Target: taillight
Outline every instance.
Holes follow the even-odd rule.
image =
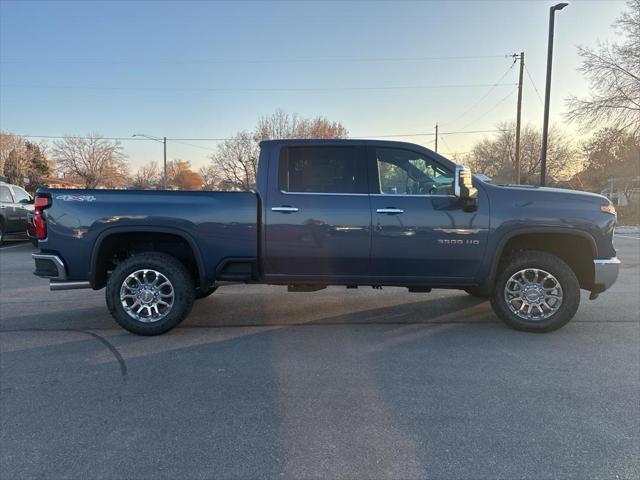
[[[43,216],[43,210],[51,205],[51,198],[37,195],[34,202],[34,217],[33,221],[35,229],[35,235],[37,239],[45,239],[47,235],[46,222]]]

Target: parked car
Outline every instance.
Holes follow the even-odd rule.
[[[592,300],[616,281],[619,263],[612,243],[617,214],[611,202],[602,195],[550,188],[493,185],[471,175],[470,170],[420,146],[400,142],[348,140],[289,140],[261,142],[256,192],[191,192],[40,189],[36,196],[34,220],[40,252],[34,255],[37,276],[50,279],[51,290],[106,287],[106,303],[114,319],[125,329],[141,335],[157,335],[172,329],[188,315],[195,299],[205,297],[226,282],[284,284],[293,292],[310,292],[330,286],[402,286],[413,292],[427,292],[434,288],[460,289],[478,297],[490,297],[495,314],[513,328],[542,333],[560,328],[576,314],[580,300],[580,289],[590,290]]]
[[[0,182],[0,245],[5,241],[11,239],[27,239],[27,230],[28,216],[34,209],[32,196],[21,187],[3,182]]]

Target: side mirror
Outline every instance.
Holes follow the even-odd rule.
[[[471,171],[469,167],[462,165],[456,165],[454,184],[454,195],[462,200],[463,206],[465,212],[471,212],[477,210],[477,189],[473,185],[473,180]]]
[[[23,199],[19,201],[19,203],[24,204],[34,204],[34,200],[33,197],[31,197],[27,199]]]

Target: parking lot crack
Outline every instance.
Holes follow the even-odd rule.
[[[119,365],[122,377],[126,377],[127,373],[127,367],[126,363],[124,359],[116,347],[108,340],[104,337],[100,335],[90,331],[84,330],[73,330],[75,331],[89,335],[101,342],[113,355],[116,359]]]

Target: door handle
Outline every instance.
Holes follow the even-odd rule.
[[[274,212],[287,213],[292,213],[297,212],[300,210],[296,207],[286,206],[282,206],[278,207],[273,207],[270,209]]]
[[[402,209],[392,207],[388,207],[386,208],[380,208],[375,211],[378,213],[387,214],[389,215],[400,214],[404,213],[404,210]]]

